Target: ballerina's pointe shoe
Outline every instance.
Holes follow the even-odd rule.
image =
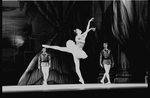
[[[83,80],[82,79],[78,80],[83,84],[85,84]]]
[[[42,47],[47,48],[49,48],[49,45],[43,44]]]

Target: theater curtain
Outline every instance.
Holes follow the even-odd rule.
[[[36,6],[35,5],[33,1],[19,1],[20,7],[20,11],[25,10],[25,15],[28,17],[26,17],[28,21],[28,25],[29,23],[30,25],[33,20],[37,12],[38,11]]]
[[[130,69],[132,73],[136,76],[137,80],[136,82],[139,81],[137,77],[141,78],[138,76],[140,75],[144,75],[144,71],[145,71],[147,66],[146,66],[148,62],[147,57],[148,57],[147,52],[148,54],[148,46],[149,48],[147,37],[147,25],[148,5],[147,7],[148,2],[146,1],[139,1],[125,0],[121,0],[117,1],[115,0],[111,3],[113,3],[112,9],[113,8],[112,27],[112,31],[114,36],[117,40],[119,43],[119,49],[120,53],[123,52],[124,52],[127,58],[130,65],[129,66]],[[122,59],[121,57],[118,59]],[[143,66],[142,68],[140,67]],[[120,62],[122,62],[121,60]],[[139,72],[140,70],[140,74]]]
[[[113,35],[117,38],[119,42],[123,45],[125,44],[129,37],[129,33],[130,25],[129,23],[132,16],[132,11],[131,6],[132,8],[131,1],[129,1],[126,3],[122,1],[124,0],[116,1],[115,0],[111,3],[113,3],[113,15],[112,19],[113,17],[112,21],[113,19],[112,28]]]

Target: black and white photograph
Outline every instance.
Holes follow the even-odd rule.
[[[46,97],[58,93],[71,93],[77,96],[76,94],[85,92],[88,95],[93,92],[100,96],[105,95],[103,96],[111,95],[115,97],[117,93],[128,94],[124,96],[130,96],[133,90],[137,92],[132,94],[140,95],[143,97],[148,93],[140,91],[148,89],[148,79],[149,57],[149,50],[150,50],[148,38],[148,0],[75,0],[2,0],[2,73],[2,94],[5,96],[9,95],[12,96],[31,96],[28,94],[38,95],[42,97]]]

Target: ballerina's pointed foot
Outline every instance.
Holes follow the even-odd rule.
[[[42,47],[47,48],[49,48],[49,45],[43,44]]]
[[[85,80],[80,79],[79,81],[83,84],[85,84],[84,81]]]

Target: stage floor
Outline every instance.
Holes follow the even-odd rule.
[[[2,86],[2,93],[10,93],[17,92],[15,93],[24,92],[52,92],[56,91],[54,92],[61,91],[79,91],[94,90],[112,89],[137,89],[148,88],[148,84],[143,84],[145,83],[139,84],[134,83],[128,84],[130,83],[126,84],[128,83],[125,84],[121,83],[119,85],[119,83],[117,84],[67,84],[47,85],[48,86],[40,85],[33,85],[17,86]]]

